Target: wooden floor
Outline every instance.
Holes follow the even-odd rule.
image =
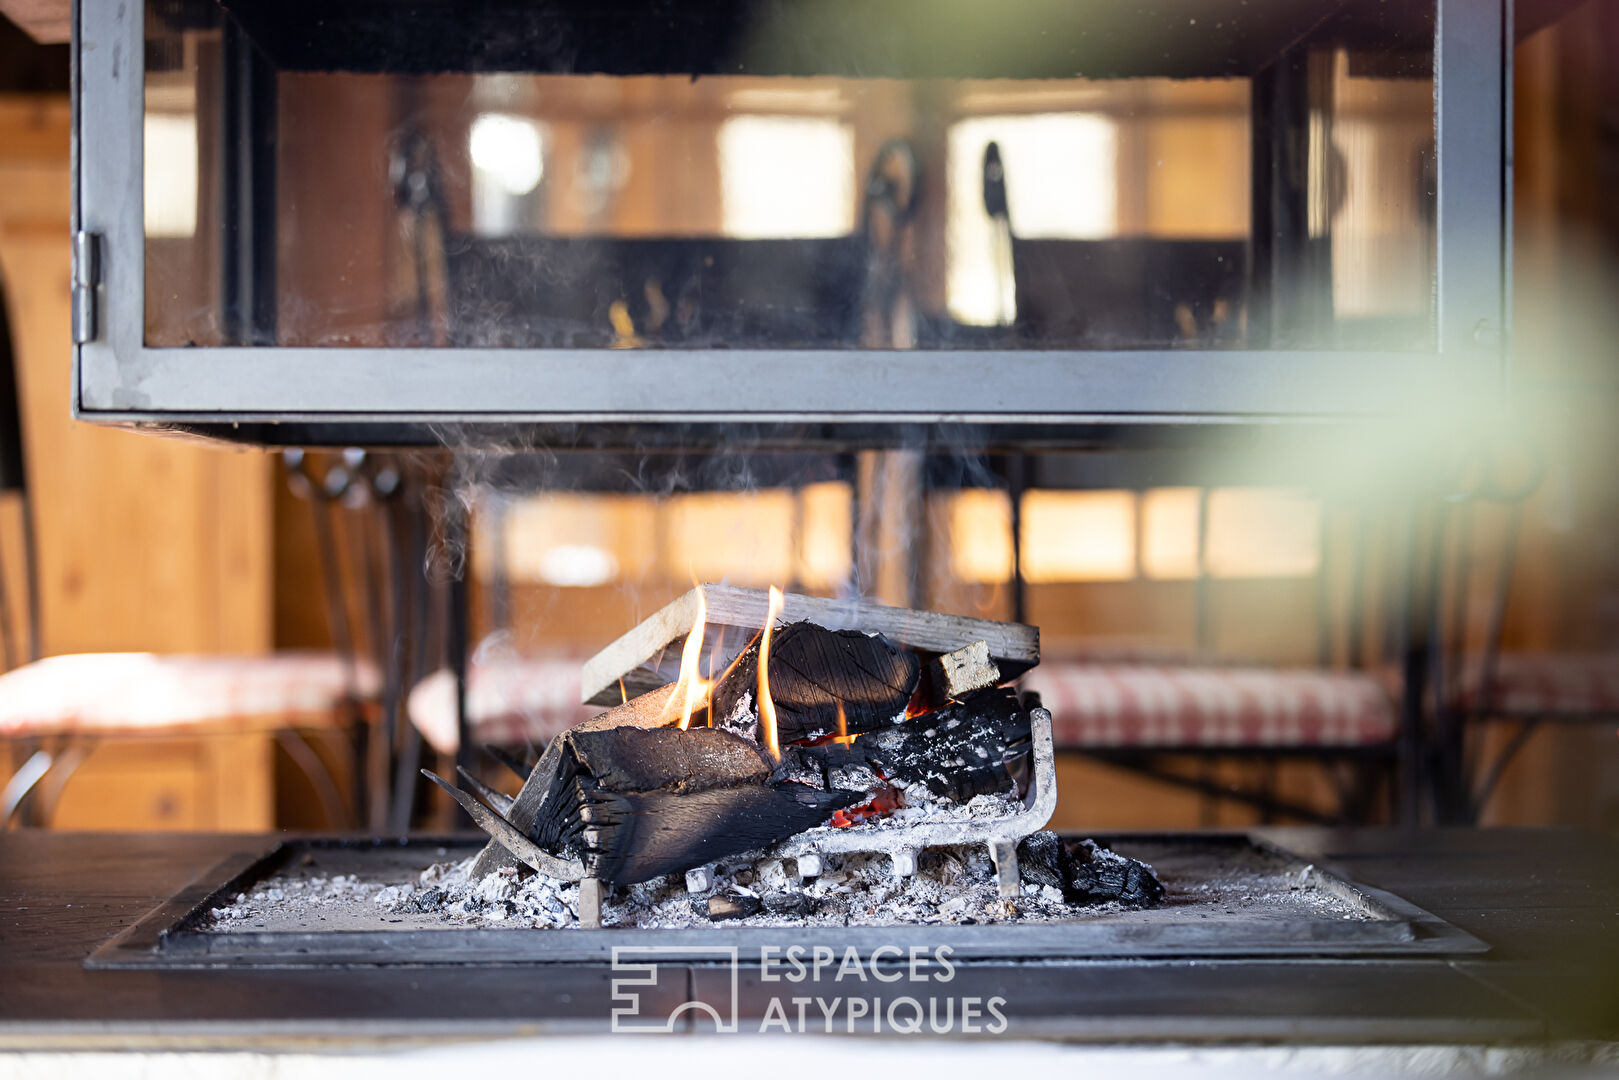
[[[1401,896],[1489,942],[1492,951],[1474,958],[1334,961],[1320,958],[960,964],[950,992],[1005,998],[1009,1035],[1103,1041],[1280,1040],[1292,1043],[1512,1043],[1619,1038],[1619,843],[1587,834],[1552,830],[1395,832],[1281,829],[1266,834],[1295,851]],[[236,970],[193,972],[89,972],[81,964],[91,951],[229,854],[261,841],[218,836],[11,832],[0,837],[0,1048],[126,1045],[135,1036],[169,1045],[277,1046],[315,1037],[342,1041],[607,1030],[612,1008],[612,972],[602,965]],[[740,1029],[757,1030],[774,994],[848,996],[848,985],[770,987],[743,967]],[[725,967],[692,966],[648,990],[644,1008],[676,1005],[695,989],[730,975]]]

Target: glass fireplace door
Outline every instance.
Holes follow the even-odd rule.
[[[159,422],[344,419],[371,422],[807,420],[833,423],[1155,421],[1377,414],[1498,370],[1501,318],[1502,16],[1491,5],[1178,1],[1146,13],[1043,0],[988,6],[959,3],[481,4],[269,3],[264,0],[155,0],[121,9],[86,3],[79,16],[79,409],[84,416]]]

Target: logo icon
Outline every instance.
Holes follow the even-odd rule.
[[[611,1032],[675,1032],[687,1018],[709,1017],[718,1033],[735,1033],[738,1029],[737,1011],[739,954],[737,946],[613,946],[611,958]],[[688,964],[700,965],[697,978],[688,982]]]

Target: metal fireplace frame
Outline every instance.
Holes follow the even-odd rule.
[[[1097,837],[1103,843],[1144,840],[1186,841],[1262,853],[1367,913],[1368,919],[1302,918],[1281,922],[1212,923],[1195,917],[1147,924],[1132,919],[1130,912],[1072,922],[980,925],[742,927],[719,925],[694,929],[584,929],[465,928],[295,932],[249,930],[207,934],[194,928],[210,909],[311,852],[418,849],[444,859],[443,847],[471,856],[483,842],[479,837],[372,840],[348,838],[292,838],[229,856],[135,923],[100,946],[84,962],[92,970],[192,970],[273,967],[607,964],[619,950],[655,950],[665,962],[713,963],[716,951],[747,957],[784,944],[832,948],[840,958],[851,947],[866,960],[879,950],[948,947],[959,962],[1052,962],[1124,958],[1413,958],[1475,955],[1490,950],[1483,940],[1393,893],[1357,881],[1345,870],[1297,855],[1257,832],[1141,833]]]
[[[85,420],[187,429],[222,438],[266,442],[430,442],[443,425],[556,425],[555,439],[581,436],[570,424],[596,427],[683,424],[688,441],[706,424],[830,425],[844,432],[862,425],[1007,425],[1013,439],[1089,426],[1386,417],[1427,402],[1496,387],[1503,372],[1507,323],[1512,0],[1435,0],[1434,68],[1437,163],[1437,316],[1432,349],[1409,352],[1310,350],[913,351],[898,360],[884,351],[636,350],[230,347],[154,348],[144,345],[144,232],[140,178],[143,174],[144,1],[76,0],[74,7],[74,413]]]

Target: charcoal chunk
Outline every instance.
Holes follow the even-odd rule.
[[[773,915],[801,917],[812,914],[815,907],[814,899],[804,893],[784,892],[767,895],[763,900],[764,909]]]
[[[1087,838],[1063,845],[1062,868],[1065,898],[1072,903],[1100,903],[1116,901],[1135,907],[1151,907],[1163,899],[1166,890],[1149,865],[1114,852]]]
[[[1063,855],[1061,842],[1055,832],[1044,830],[1030,835],[1020,842],[1017,852],[1020,876],[1023,883],[1064,889],[1065,883],[1061,867]]]
[[[392,909],[401,913],[428,914],[437,913],[443,909],[448,894],[444,889],[436,887],[413,893]]]
[[[963,803],[980,794],[1009,793],[1017,789],[1013,768],[1030,753],[1030,722],[1013,690],[997,689],[972,694],[962,701],[859,738],[851,749],[856,750],[884,775],[910,784],[923,783],[935,794]]]
[[[709,898],[706,903],[706,913],[709,919],[716,921],[745,918],[757,913],[762,908],[762,901],[756,897],[739,894],[721,894]]]

